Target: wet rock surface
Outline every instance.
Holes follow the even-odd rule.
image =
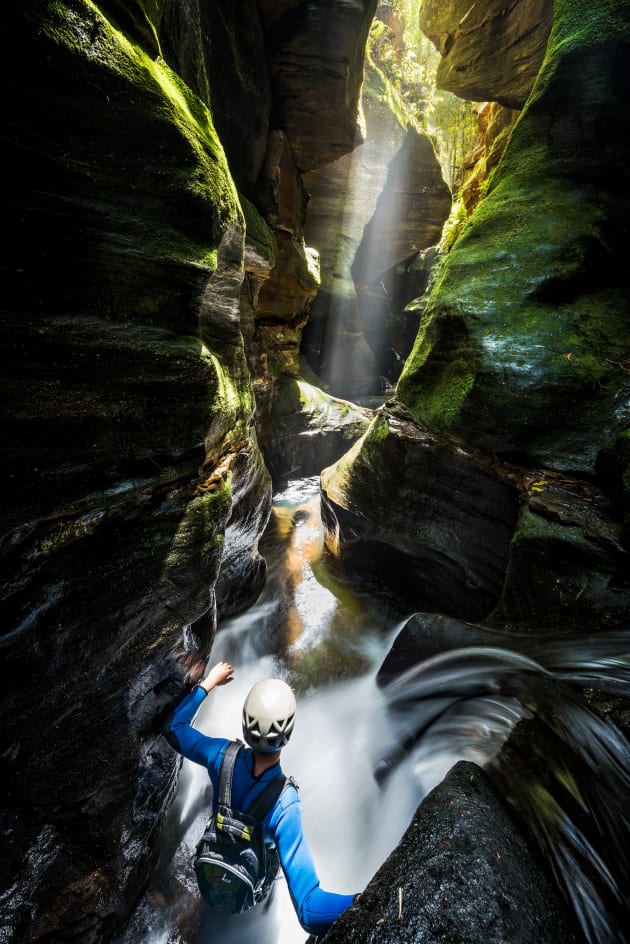
[[[628,426],[627,375],[624,369],[628,348],[627,268],[620,262],[626,251],[628,214],[624,198],[612,193],[607,181],[614,180],[625,149],[627,116],[623,107],[628,82],[623,67],[630,40],[623,6],[612,2],[593,16],[578,4],[564,3],[556,7],[555,20],[543,68],[493,176],[487,194],[444,262],[437,290],[432,294],[414,349],[399,380],[397,395],[419,422],[430,427],[459,429],[466,438],[493,451],[565,471],[592,473],[598,456]]]
[[[291,478],[319,475],[322,469],[336,461],[365,431],[373,414],[371,410],[361,408],[350,402],[331,397],[319,389],[302,380],[284,378],[278,386],[277,399],[272,413],[268,434],[260,442],[267,467],[275,483]]]
[[[395,399],[381,407],[361,441],[322,474],[322,503],[327,547],[353,570],[382,575],[413,606],[473,622],[483,621],[490,630],[549,635],[623,628],[630,615],[629,554],[618,503],[594,483],[539,467],[532,469],[498,460],[494,455],[469,447],[460,439],[418,427]]]
[[[578,940],[572,921],[540,862],[531,854],[520,828],[497,794],[485,773],[475,763],[459,762],[421,804],[401,841],[352,907],[339,918],[323,940],[328,944],[352,941],[384,944],[403,941],[419,944],[445,940],[471,944],[502,942],[574,942]]]
[[[103,940],[136,897],[156,852],[160,826],[172,795],[177,762],[160,737],[160,720],[167,708],[202,671],[211,647],[218,606],[240,607],[257,594],[265,572],[255,546],[269,514],[270,481],[257,449],[251,424],[254,404],[240,330],[239,296],[243,275],[244,223],[232,179],[207,109],[157,55],[135,6],[126,11],[134,46],[92,5],[76,2],[53,8],[31,1],[10,13],[11,38],[38,68],[12,77],[7,89],[3,150],[13,169],[11,194],[5,205],[12,243],[5,258],[8,297],[2,316],[4,402],[3,488],[13,496],[2,517],[3,603],[2,660],[12,684],[2,692],[3,848],[1,870],[2,933],[12,940]]]
[[[423,609],[441,609],[465,619],[479,619],[495,606],[503,585],[507,555],[516,516],[516,494],[513,484],[498,474],[486,457],[463,449],[460,443],[416,427],[408,413],[392,400],[378,411],[371,427],[354,448],[322,474],[322,510],[327,546],[351,568],[379,575],[413,605]]]

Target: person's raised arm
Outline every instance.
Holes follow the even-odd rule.
[[[171,746],[181,754],[194,762],[207,766],[215,752],[216,740],[205,735],[195,729],[192,724],[200,706],[207,694],[217,687],[229,683],[233,678],[233,667],[228,662],[219,662],[212,667],[205,678],[187,695],[167,718],[163,727],[163,732]]]
[[[321,888],[309,846],[303,831],[300,801],[295,791],[287,790],[274,812],[271,823],[281,864],[298,919],[306,931],[317,935],[325,933],[337,917],[351,905],[356,895],[329,892]]]

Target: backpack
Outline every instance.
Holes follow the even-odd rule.
[[[218,803],[196,848],[194,867],[201,895],[214,912],[225,914],[241,914],[267,898],[279,865],[278,855],[274,847],[267,847],[264,841],[262,821],[274,805],[287,784],[287,778],[282,776],[272,780],[245,812],[232,809],[232,781],[236,760],[244,745],[237,741],[232,741],[225,750],[221,763],[218,788]]]

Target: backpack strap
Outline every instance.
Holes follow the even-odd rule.
[[[225,806],[230,807],[232,802],[232,783],[234,770],[237,758],[244,745],[238,741],[231,741],[226,748],[222,757],[219,774],[218,789],[218,804]]]
[[[280,776],[270,781],[265,788],[253,801],[248,807],[246,812],[260,821],[262,821],[275,804],[289,782],[286,777]]]

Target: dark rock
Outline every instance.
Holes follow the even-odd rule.
[[[461,440],[418,427],[394,400],[379,409],[364,437],[322,475],[322,510],[327,547],[357,573],[367,572],[385,580],[416,608],[445,614],[444,627],[463,639],[468,631],[464,623],[453,623],[448,617],[484,623],[486,628],[470,627],[471,635],[499,630],[515,645],[514,633],[525,636],[609,631],[624,628],[630,616],[629,556],[618,509],[599,487],[582,479],[539,468],[534,470],[502,462],[485,452],[465,447]],[[432,637],[429,648],[440,644],[443,636]]]
[[[289,477],[293,478],[319,475],[323,468],[334,462],[365,432],[372,416],[372,411],[358,407],[350,402],[334,398],[303,380],[297,380],[286,377],[281,379],[277,389],[277,397],[271,416],[271,421],[267,437],[259,441],[265,460],[275,484]]]
[[[189,87],[212,111],[213,121],[226,155],[231,172],[239,190],[252,199],[267,146],[272,105],[269,73],[256,0],[246,0],[237,6],[228,0],[200,4],[195,0],[160,0],[156,23],[161,53],[167,62]],[[226,79],[229,75],[229,94],[226,94]]]
[[[99,941],[106,938],[139,892],[156,853],[161,824],[172,795],[177,761],[159,734],[163,714],[204,669],[216,625],[215,584],[223,607],[231,609],[258,594],[264,571],[255,547],[268,517],[270,485],[251,430],[254,403],[240,329],[239,298],[243,273],[244,216],[208,109],[158,57],[149,37],[154,27],[134,4],[112,24],[94,5],[77,0],[52,6],[32,0],[11,9],[6,28],[30,68],[10,73],[3,127],[3,152],[12,181],[3,206],[11,240],[4,257],[6,297],[1,319],[3,384],[3,489],[11,498],[2,512],[3,618],[0,646],[8,684],[2,690],[3,844],[0,891],[3,934],[16,941],[60,940]]]
[[[569,482],[559,483],[542,479],[540,488],[521,509],[510,551],[504,588],[497,608],[488,618],[492,624],[526,632],[530,629],[551,632],[583,632],[627,626],[630,618],[630,556],[621,543],[622,527],[599,492],[582,486],[582,496]]]
[[[340,4],[327,0],[307,4],[297,3],[293,0],[258,0],[272,79],[272,86],[279,125],[288,133],[298,170],[304,172],[317,168],[349,152],[363,140],[357,123],[362,80],[365,43],[377,0],[353,0]]]
[[[414,613],[404,624],[393,643],[378,672],[377,678],[379,685],[385,685],[392,680],[415,665],[438,654],[454,649],[475,646],[497,646],[510,649],[514,648],[514,634],[485,627],[438,613]]]
[[[348,567],[380,576],[414,606],[427,610],[440,610],[461,618],[476,620],[486,615],[496,603],[502,588],[509,545],[517,512],[516,486],[484,457],[462,448],[457,441],[434,435],[416,426],[393,400],[379,410],[364,437],[344,456],[322,474],[322,512],[328,549],[341,556]]]
[[[460,761],[421,804],[399,844],[351,908],[340,917],[325,937],[325,944],[409,942],[415,944],[451,941],[461,944],[503,944],[507,941],[535,944],[579,941],[570,916],[541,863],[528,847],[525,835],[494,789],[485,772],[474,764]]]

